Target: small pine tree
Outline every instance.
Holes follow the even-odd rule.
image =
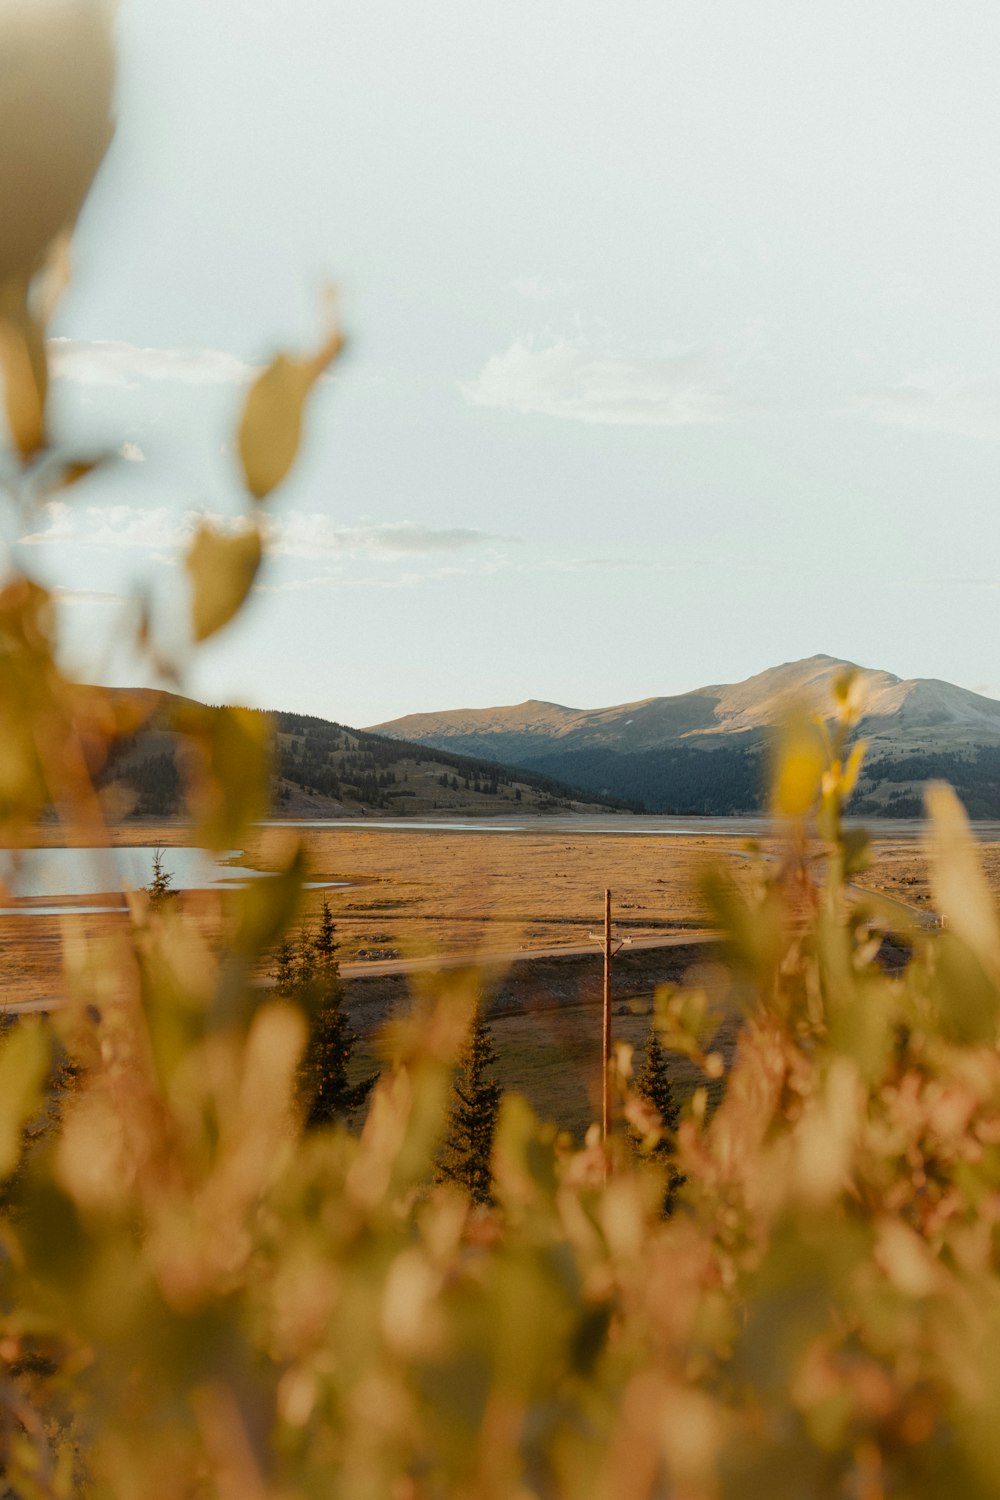
[[[294,946],[295,958],[295,978],[296,984],[300,991],[307,991],[312,985],[315,975],[316,964],[313,943],[306,927],[301,926],[297,941]]]
[[[445,1139],[438,1165],[438,1181],[453,1181],[465,1190],[475,1204],[492,1204],[492,1149],[502,1096],[501,1086],[488,1074],[496,1059],[492,1035],[482,1016],[481,1009],[477,1009],[453,1086]]]
[[[647,1156],[667,1168],[667,1182],[663,1204],[664,1215],[672,1212],[677,1192],[686,1180],[676,1169],[674,1162],[675,1150],[673,1135],[678,1125],[678,1106],[675,1099],[664,1053],[655,1031],[651,1029],[647,1039],[644,1064],[635,1081],[636,1092],[658,1113],[665,1134]],[[638,1150],[640,1138],[632,1131],[633,1143]]]
[[[374,1073],[354,1084],[349,1081],[348,1070],[357,1037],[350,1029],[347,1017],[341,1007],[341,988],[339,982],[335,990],[326,987],[313,1021],[302,1069],[304,1103],[306,1107],[306,1128],[311,1129],[347,1119],[366,1102],[377,1078]]]
[[[319,977],[333,977],[337,972],[337,963],[334,956],[339,947],[335,937],[335,926],[328,900],[324,895],[318,932],[311,945],[315,968]]]
[[[272,977],[276,992],[281,996],[287,998],[294,994],[297,981],[297,953],[295,944],[286,939],[279,947],[276,954],[276,966]]]
[[[357,1039],[342,1008],[343,986],[336,958],[335,924],[327,901],[324,897],[318,932],[314,937],[303,927],[296,940],[287,940],[278,948],[273,979],[276,991],[284,997],[298,1000],[311,1016],[310,1034],[300,1071],[300,1092],[307,1129],[346,1119],[365,1103],[377,1078],[375,1073],[354,1084],[349,1081],[350,1064]]]
[[[162,850],[158,845],[153,851],[153,863],[151,880],[145,889],[148,896],[150,909],[154,911],[160,911],[167,902],[178,894],[172,888],[173,874],[164,868]]]

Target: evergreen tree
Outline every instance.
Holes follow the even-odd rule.
[[[296,940],[286,940],[277,951],[273,979],[277,993],[300,1002],[310,1016],[310,1034],[300,1072],[300,1092],[307,1130],[347,1118],[365,1103],[377,1078],[377,1073],[352,1084],[349,1078],[350,1064],[357,1039],[342,1008],[343,986],[336,957],[335,925],[327,901],[324,897],[318,931],[313,938],[304,927]]]
[[[277,950],[276,959],[276,967],[272,977],[276,991],[282,997],[290,997],[295,993],[297,978],[297,952],[295,944],[286,939]]]
[[[315,968],[320,976],[339,977],[336,960],[334,956],[339,946],[335,938],[335,926],[328,900],[324,895],[318,932],[312,943],[312,952],[314,956]]]
[[[496,1055],[492,1035],[482,1016],[481,1009],[477,1009],[454,1082],[444,1144],[438,1163],[438,1181],[454,1181],[465,1190],[475,1204],[492,1204],[492,1149],[502,1096],[502,1088],[490,1074]]]
[[[651,1028],[647,1039],[644,1064],[635,1081],[636,1092],[658,1112],[665,1134],[648,1155],[648,1159],[666,1167],[668,1177],[662,1206],[665,1214],[672,1213],[677,1191],[687,1179],[677,1171],[674,1161],[675,1151],[673,1136],[678,1124],[678,1109],[667,1067],[666,1059],[655,1030]],[[641,1140],[635,1132],[631,1132],[634,1146],[638,1149]]]
[[[325,988],[311,1026],[311,1032],[302,1067],[302,1090],[306,1113],[306,1128],[311,1129],[347,1119],[366,1102],[378,1076],[376,1072],[353,1084],[349,1081],[348,1068],[357,1039],[341,1006],[341,988],[339,980],[335,989]]]
[[[295,982],[298,989],[305,995],[310,991],[315,977],[316,961],[313,942],[304,924],[300,929],[297,942],[294,946],[295,958]]]
[[[168,901],[176,896],[177,892],[172,889],[173,876],[163,866],[163,850],[158,846],[154,849],[151,881],[145,888],[148,897],[150,909],[154,911],[160,911]]]

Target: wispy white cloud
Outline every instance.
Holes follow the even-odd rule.
[[[321,513],[290,512],[287,516],[272,523],[268,538],[268,549],[278,555],[314,560],[320,556],[337,559],[365,556],[388,561],[415,556],[462,551],[499,540],[493,534],[468,528],[433,528],[408,522],[362,525],[350,527],[337,526]]]
[[[337,591],[362,589],[387,590],[411,589],[424,584],[449,579],[490,574],[497,570],[496,565],[438,567],[437,568],[358,577],[332,571],[297,579],[284,579],[274,582],[263,582],[254,585],[254,592],[267,593],[312,592],[320,590]]]
[[[91,341],[54,338],[47,342],[52,373],[55,378],[88,385],[127,386],[144,381],[166,381],[198,386],[243,384],[253,378],[259,368],[223,351],[208,349],[170,349],[142,347],[119,341]]]
[[[666,571],[672,566],[663,561],[620,558],[569,558],[526,561],[492,550],[485,556],[450,565],[369,576],[349,576],[333,570],[304,577],[266,581],[255,586],[258,592],[268,593],[305,592],[327,589],[388,589],[411,588],[445,579],[494,576],[500,573],[524,575],[529,574],[569,575],[576,574]]]
[[[145,454],[140,445],[127,439],[120,446],[117,451],[118,455],[123,461],[133,463],[143,463],[147,460]]]
[[[517,338],[504,353],[491,357],[475,379],[461,386],[467,400],[479,406],[595,423],[622,425],[681,426],[717,422],[744,409],[731,392],[731,381],[705,352],[689,348],[648,356],[597,349],[579,337],[551,339],[541,344],[529,338]]]
[[[75,548],[120,549],[140,549],[152,551],[174,551],[191,540],[201,516],[191,511],[181,514],[167,507],[143,509],[124,504],[77,506],[56,499],[43,507],[44,525],[19,538],[21,545],[70,545]]]
[[[396,523],[338,526],[323,514],[293,511],[282,517],[263,517],[266,550],[272,555],[311,561],[345,561],[356,557],[387,561],[466,550],[499,540],[490,533],[465,528],[434,528],[413,523]],[[156,554],[168,554],[188,546],[199,524],[205,521],[236,532],[247,525],[243,519],[190,510],[180,513],[168,507],[141,509],[124,504],[81,507],[54,500],[43,508],[44,525],[20,538],[22,545],[63,545],[104,549],[141,549]]]
[[[666,566],[663,562],[649,559],[603,557],[571,557],[563,559],[542,560],[525,564],[516,564],[518,571],[529,572],[566,573],[607,573],[660,571]]]
[[[93,590],[61,588],[57,587],[54,591],[55,598],[59,604],[70,607],[87,605],[110,606],[119,606],[126,602],[124,596],[118,593]]]
[[[880,424],[929,430],[989,441],[1000,439],[1000,377],[970,377],[954,371],[937,369],[915,373],[896,385],[867,392],[861,399],[860,408]]]

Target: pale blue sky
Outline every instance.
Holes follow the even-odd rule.
[[[314,401],[302,463],[274,501],[272,553],[247,616],[201,654],[190,679],[195,691],[364,724],[409,711],[546,698],[587,708],[736,678],[820,650],[888,669],[1000,692],[996,621],[1000,410],[999,8],[993,0],[846,0],[823,8],[791,0],[347,3],[325,0],[122,0],[119,133],[79,228],[76,282],[58,317],[56,412],[62,436],[120,447],[132,460],[78,488],[67,509],[41,517],[22,556],[64,590],[74,659],[90,674],[132,681],[116,596],[143,582],[160,603],[163,630],[183,601],[179,551],[193,511],[232,512],[241,504],[229,442],[249,365],[317,336],[322,281],[337,281],[352,349]]]

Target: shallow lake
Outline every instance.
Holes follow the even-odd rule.
[[[435,832],[481,834],[562,835],[580,833],[588,835],[686,837],[760,838],[776,834],[779,830],[767,816],[710,817],[662,815],[602,815],[568,813],[496,820],[486,817],[476,820],[422,819],[363,818],[307,820],[269,820],[267,826],[395,832]],[[873,838],[885,839],[921,837],[926,825],[919,819],[846,819],[849,824],[867,827]],[[1000,833],[1000,822],[972,823],[973,831],[978,837],[996,839]]]
[[[562,835],[580,833],[616,836],[624,835],[760,837],[772,830],[768,819],[760,817],[727,818],[652,816],[604,816],[588,814],[537,815],[517,821],[483,818],[475,820],[447,819],[396,819],[372,817],[347,819],[297,820],[269,820],[266,826],[326,829],[344,829],[384,832],[432,832],[486,834]]]
[[[61,911],[64,907],[41,908],[35,902],[57,898],[107,894],[128,887],[135,889],[147,885],[152,877],[156,848],[139,846],[114,848],[54,848],[21,850],[17,856],[8,851],[0,852],[0,878],[9,896],[33,901],[32,911]],[[239,885],[264,873],[258,870],[228,863],[241,855],[237,849],[217,858],[197,848],[173,847],[160,850],[162,868],[170,874],[172,888],[179,890]],[[83,910],[100,911],[121,909],[120,904],[88,907]],[[25,908],[0,908],[5,913]]]

